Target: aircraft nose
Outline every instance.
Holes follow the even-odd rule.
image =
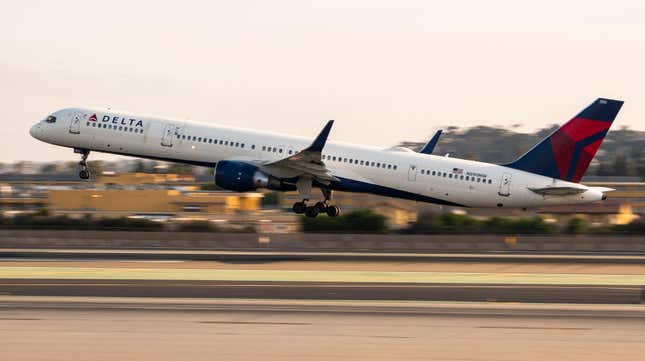
[[[29,132],[31,136],[37,139],[40,139],[41,128],[40,124],[36,124],[31,127]]]

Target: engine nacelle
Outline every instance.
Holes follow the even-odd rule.
[[[232,161],[221,161],[216,163],[214,178],[215,183],[218,187],[238,192],[253,191],[259,188],[265,188],[283,191],[295,189],[295,186],[285,184],[275,177],[268,175],[263,172],[256,166],[244,162]]]

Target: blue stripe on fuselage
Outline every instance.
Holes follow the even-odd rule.
[[[448,201],[401,190],[346,178],[339,177],[340,182],[332,182],[330,186],[319,183],[315,181],[313,185],[320,188],[330,188],[334,190],[361,193],[369,193],[384,196],[424,202],[450,206],[467,207],[468,206]],[[131,154],[123,152],[107,151],[96,151],[98,152],[115,154],[129,156],[133,156],[150,159],[208,167],[215,167],[216,163],[195,161],[172,158],[165,157],[145,156]],[[294,185],[297,179],[293,179]]]
[[[393,188],[383,186],[351,179],[339,177],[340,182],[332,182],[331,187],[333,190],[362,193],[369,193],[378,195],[398,198],[410,200],[444,205],[464,207],[468,207],[468,206],[444,200],[426,196]],[[316,185],[320,187],[322,185],[318,184]]]

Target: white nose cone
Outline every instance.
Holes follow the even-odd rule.
[[[29,132],[31,136],[35,138],[40,140],[40,138],[41,128],[39,124],[36,124],[31,127]]]

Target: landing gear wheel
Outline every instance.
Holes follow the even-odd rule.
[[[317,207],[315,206],[310,206],[305,208],[305,215],[308,217],[314,218],[315,217],[319,214],[319,211]]]
[[[293,204],[292,208],[293,212],[297,214],[301,214],[305,213],[306,205],[304,202],[297,202]]]
[[[326,207],[325,211],[328,216],[331,217],[337,217],[340,213],[340,208],[336,206],[332,205]]]
[[[86,169],[82,169],[79,173],[79,177],[84,180],[86,180],[90,178],[90,174],[88,170]]]
[[[319,213],[322,213],[326,211],[327,207],[327,206],[324,202],[320,202],[320,201],[316,203],[315,206],[318,210]]]

